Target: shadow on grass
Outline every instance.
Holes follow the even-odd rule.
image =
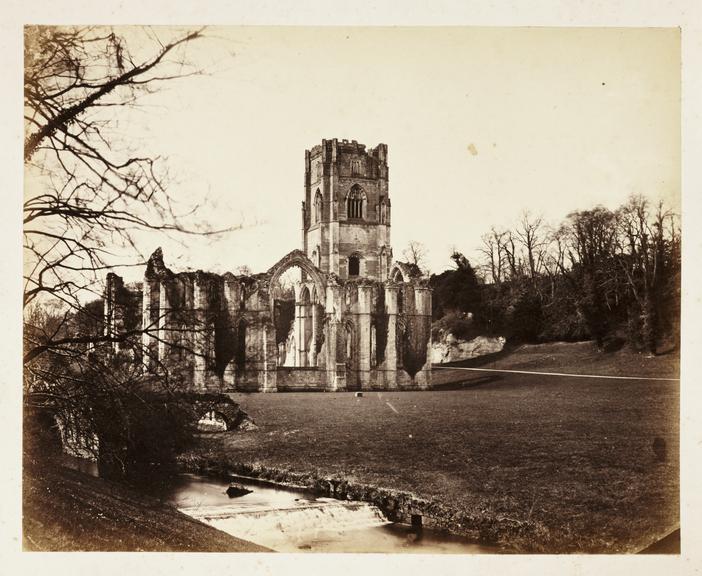
[[[487,354],[463,360],[438,364],[433,364],[433,366],[438,368],[447,367],[476,367],[485,366],[497,361],[508,357],[516,350],[517,346],[511,345],[506,345],[501,351],[490,354]]]

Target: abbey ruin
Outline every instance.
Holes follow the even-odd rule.
[[[305,196],[302,205],[302,246],[284,257],[266,272],[252,275],[217,274],[200,271],[175,272],[166,267],[160,248],[150,257],[142,283],[129,286],[116,274],[108,274],[105,301],[105,331],[115,335],[142,323],[142,362],[149,371],[167,371],[191,391],[315,391],[425,389],[431,386],[431,290],[416,266],[393,261],[390,241],[391,211],[386,144],[369,149],[355,141],[331,139],[305,152]],[[299,269],[297,281],[287,282],[290,269]]]

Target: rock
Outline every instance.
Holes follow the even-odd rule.
[[[431,359],[433,363],[441,363],[452,362],[498,352],[502,350],[506,341],[504,337],[494,337],[480,336],[468,341],[457,338],[449,332],[445,333],[441,333],[438,339],[432,343],[432,355]]]
[[[226,494],[231,498],[239,497],[244,496],[252,492],[252,491],[241,485],[235,483],[231,483],[227,489]]]

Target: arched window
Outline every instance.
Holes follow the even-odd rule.
[[[380,206],[380,216],[379,221],[382,225],[383,224],[387,223],[387,205],[385,201],[386,200],[382,200]]]
[[[320,222],[322,218],[323,200],[321,192],[317,189],[314,202],[314,215],[313,222],[316,223]]]
[[[381,281],[385,281],[387,278],[387,263],[388,265],[387,252],[385,246],[383,246],[380,252],[379,257],[379,264]]]
[[[362,219],[364,211],[365,194],[359,186],[353,186],[350,191],[347,197],[347,218],[352,219]]]
[[[354,255],[349,257],[348,266],[348,273],[349,277],[354,277],[359,275],[360,271],[360,261],[359,257]]]

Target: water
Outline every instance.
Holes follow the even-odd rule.
[[[162,497],[185,513],[231,535],[251,541],[281,552],[371,552],[386,553],[399,552],[476,554],[497,551],[488,547],[426,529],[419,535],[406,526],[388,522],[378,508],[368,503],[341,501],[329,498],[318,498],[306,492],[276,488],[242,481],[237,482],[254,491],[244,496],[230,499],[225,492],[229,482],[192,474],[181,474],[166,488]]]
[[[417,534],[408,526],[388,522],[378,508],[368,503],[343,501],[315,496],[307,492],[274,487],[244,480],[236,481],[253,491],[248,495],[230,499],[226,493],[229,481],[195,474],[179,474],[148,486],[141,490],[174,506],[186,514],[234,536],[259,544],[280,552],[345,552],[394,553],[398,552],[479,554],[500,552],[496,548],[473,543],[461,538],[426,529]],[[66,456],[65,465],[97,476],[97,467],[94,462]]]

